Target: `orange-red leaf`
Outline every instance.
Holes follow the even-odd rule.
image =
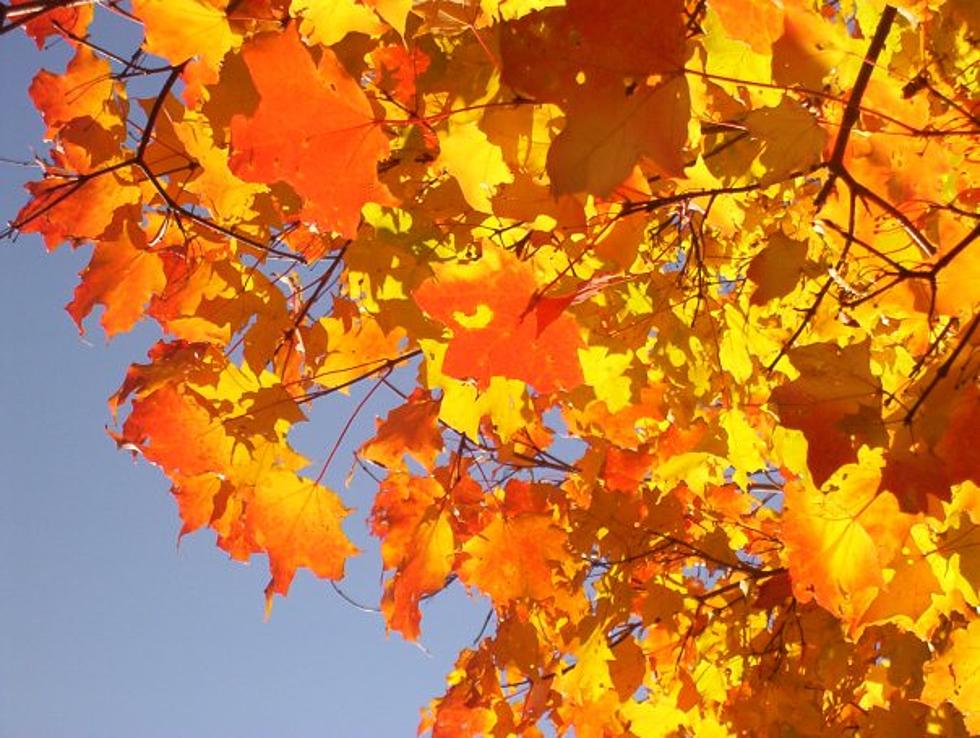
[[[243,56],[261,100],[252,115],[236,115],[231,122],[231,170],[244,180],[267,183],[287,182],[306,202],[302,215],[329,229],[351,237],[357,230],[362,205],[369,202],[390,203],[392,198],[377,176],[377,163],[388,153],[388,142],[365,95],[329,49],[323,49],[317,66],[294,30],[259,37],[244,47]]]
[[[459,567],[459,573],[462,580],[486,593],[498,607],[503,607],[515,599],[526,598],[540,602],[552,596],[555,590],[553,563],[564,558],[566,534],[546,516],[527,514],[508,519],[498,517],[492,520],[488,526],[469,540],[462,549],[466,557]]]
[[[336,494],[310,479],[303,478],[288,470],[270,469],[257,481],[247,507],[245,522],[257,544],[268,553],[272,578],[266,590],[267,608],[271,606],[272,594],[286,595],[297,568],[307,567],[320,578],[342,579],[346,559],[357,553],[357,549],[348,539],[340,525],[349,512]]]
[[[67,32],[80,37],[85,37],[87,29],[94,16],[94,7],[90,4],[80,4],[69,7],[46,7],[37,12],[33,18],[25,23],[24,30],[35,42],[39,49],[43,48],[48,37],[54,35],[62,35]],[[32,0],[13,0],[9,5],[14,6],[30,4]]]
[[[50,250],[67,241],[79,241],[98,238],[108,234],[117,216],[117,210],[140,203],[141,191],[115,172],[104,172],[79,178],[53,177],[26,185],[34,198],[20,210],[17,218],[21,232],[39,232]]]
[[[77,118],[91,118],[89,125],[98,125],[108,130],[121,122],[118,114],[113,107],[114,84],[109,63],[87,47],[80,46],[63,74],[57,74],[43,69],[35,76],[30,88],[30,95],[35,105],[42,114],[50,136],[60,127]]]
[[[444,488],[431,477],[414,477],[399,473],[383,483],[376,497],[371,520],[373,533],[382,538],[382,560],[386,569],[395,569],[393,577],[386,581],[381,607],[389,628],[400,632],[407,640],[418,639],[421,619],[419,604],[422,598],[443,588],[451,570],[455,552],[455,544]]]
[[[426,393],[417,393],[410,397],[405,404],[391,411],[383,422],[378,421],[376,435],[363,446],[359,453],[365,458],[391,469],[404,466],[403,457],[406,453],[428,469],[432,469],[436,458],[443,448],[443,444],[437,421],[439,416],[440,400],[434,400]]]
[[[147,458],[170,472],[190,476],[208,473],[224,475],[231,463],[233,442],[214,421],[206,405],[191,392],[182,393],[170,386],[164,385],[146,396],[133,401],[133,410],[125,422],[122,434],[116,436],[116,442],[140,449]]]
[[[108,337],[129,330],[144,314],[146,306],[152,296],[160,294],[167,283],[160,257],[147,247],[145,235],[135,224],[127,224],[117,239],[99,241],[96,245],[90,263],[80,274],[81,281],[66,309],[83,332],[83,321],[96,304],[105,305],[101,323]]]
[[[525,381],[542,393],[560,388],[572,389],[583,381],[577,350],[584,345],[574,318],[566,313],[555,318],[539,331],[536,316],[527,310],[538,286],[531,265],[518,260],[508,252],[488,245],[479,261],[435,266],[436,276],[423,283],[414,293],[415,302],[431,316],[453,330],[442,371],[460,379],[473,378],[481,388],[486,388],[494,375]]]

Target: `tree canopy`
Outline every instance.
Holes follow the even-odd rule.
[[[493,603],[484,634],[459,659],[418,727],[436,738],[476,736],[964,736],[980,733],[980,330],[980,5],[971,0],[499,0],[16,0],[0,6],[0,34],[23,28],[39,45],[71,48],[66,69],[39,72],[30,88],[49,141],[25,204],[4,235],[39,233],[49,248],[91,246],[92,256],[66,309],[82,331],[94,310],[107,337],[154,320],[164,335],[109,400],[116,443],[160,467],[169,479],[185,534],[208,527],[232,559],[269,558],[268,608],[301,568],[337,581],[356,550],[343,528],[355,524],[344,493],[322,484],[328,465],[346,464],[376,490],[366,523],[379,540],[385,576],[379,604],[389,629],[412,641],[423,631],[422,604],[456,580]],[[357,384],[365,388],[318,459],[306,459],[290,445],[290,429]],[[334,456],[370,396],[389,398],[390,410],[351,460]],[[140,31],[139,49],[110,48],[100,36],[100,15],[117,15]]]

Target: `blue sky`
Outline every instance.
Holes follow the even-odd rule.
[[[103,429],[111,420],[104,400],[116,389],[129,363],[141,359],[157,334],[146,325],[107,344],[93,315],[88,333],[81,337],[63,308],[88,257],[87,248],[46,253],[38,238],[25,236],[0,243],[0,624],[0,738],[104,738],[310,736],[348,738],[414,736],[420,707],[440,692],[457,651],[477,636],[488,608],[456,585],[424,608],[423,641],[429,653],[386,633],[379,617],[350,608],[325,583],[301,572],[288,598],[277,600],[270,622],[263,622],[263,590],[269,575],[263,558],[246,567],[228,560],[208,532],[193,534],[176,546],[179,523],[162,474],[116,448]],[[56,48],[40,54],[20,32],[0,37],[0,158],[29,161],[44,132],[25,92],[40,65],[61,71],[66,50]],[[348,592],[363,601],[377,603],[380,567],[375,544],[363,533],[373,489],[362,474],[345,490],[351,444],[347,443],[334,463],[327,480],[355,510],[345,528],[367,553],[349,566]],[[302,451],[322,460],[347,416],[345,408],[320,408],[297,439]],[[0,163],[0,219],[11,219],[24,201],[22,183],[37,171]],[[362,438],[383,406],[369,406],[352,434]]]

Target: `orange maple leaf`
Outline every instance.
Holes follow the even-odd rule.
[[[469,263],[434,265],[436,275],[422,284],[413,294],[416,303],[431,316],[453,331],[442,370],[453,377],[474,379],[480,388],[486,388],[492,376],[503,376],[524,381],[545,394],[560,388],[570,389],[582,383],[582,375],[576,351],[584,345],[574,318],[566,312],[551,321],[539,332],[536,316],[527,311],[538,288],[532,267],[503,250],[487,245],[480,259]]]
[[[369,102],[355,80],[350,77],[330,50],[324,48],[317,66],[294,29],[284,33],[262,36],[247,44],[242,53],[260,97],[257,109],[250,115],[236,115],[231,122],[231,170],[244,180],[270,183],[287,182],[306,203],[301,215],[345,236],[355,235],[362,205],[369,202],[390,204],[394,201],[377,176],[377,163],[388,154],[388,141]]]

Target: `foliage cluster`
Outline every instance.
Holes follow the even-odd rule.
[[[23,27],[42,47],[57,41],[73,48],[66,70],[40,72],[29,90],[45,121],[50,150],[9,233],[41,233],[48,247],[92,245],[92,258],[67,309],[80,326],[97,305],[108,336],[153,319],[166,336],[126,376],[109,407],[122,415],[114,438],[167,473],[186,533],[209,526],[231,558],[269,557],[268,601],[286,593],[298,568],[338,581],[355,549],[344,532],[345,501],[321,483],[333,451],[310,472],[288,436],[328,396],[364,387],[341,436],[370,396],[389,396],[392,408],[354,459],[377,490],[368,523],[379,541],[386,575],[380,606],[390,630],[416,640],[422,624],[420,604],[457,580],[493,602],[487,634],[460,658],[419,727],[436,737],[564,734],[578,736],[963,736],[980,733],[980,419],[979,4],[970,0],[412,0],[22,0],[0,5],[0,34]],[[105,47],[91,24],[98,11],[140,24],[143,41],[135,54]]]

